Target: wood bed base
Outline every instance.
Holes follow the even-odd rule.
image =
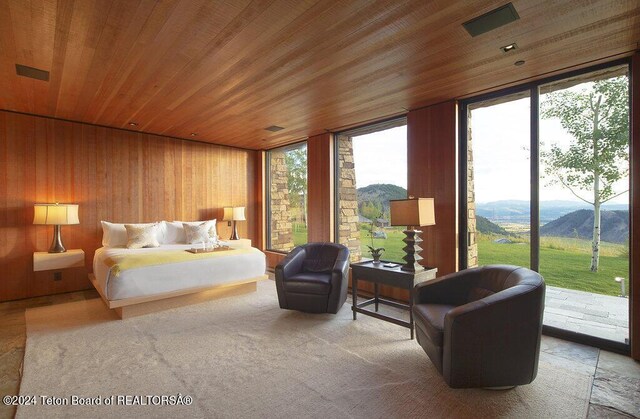
[[[257,289],[257,281],[267,279],[268,275],[261,275],[257,277],[229,283],[206,287],[193,288],[163,293],[150,296],[136,297],[112,301],[108,300],[98,285],[95,276],[91,273],[89,279],[100,295],[103,301],[109,309],[113,309],[120,318],[124,319],[164,310],[221,298],[255,292]]]

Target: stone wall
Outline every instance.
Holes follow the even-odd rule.
[[[339,212],[336,217],[339,224],[338,235],[338,242],[348,247],[351,254],[351,261],[358,261],[361,259],[360,238],[360,231],[358,227],[358,220],[359,218],[357,200],[355,167],[352,143],[352,138],[345,136],[339,136],[337,141],[338,151],[338,184]]]
[[[471,268],[478,265],[477,235],[476,216],[476,206],[475,201],[474,178],[473,154],[472,141],[472,134],[470,113],[467,117],[468,125],[468,131],[467,136],[468,140],[467,147],[467,212],[468,243],[467,254],[467,267]]]
[[[273,250],[289,251],[294,248],[293,239],[293,233],[289,210],[290,206],[288,187],[287,170],[285,159],[285,153],[281,151],[273,151],[269,153],[270,157],[270,178],[271,182],[270,187],[270,231],[271,231],[269,248]]]

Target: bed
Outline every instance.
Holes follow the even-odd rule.
[[[230,249],[206,254],[193,254],[185,251],[195,246],[190,244],[164,244],[154,248],[131,249],[121,246],[100,248],[95,253],[93,264],[93,273],[89,278],[109,309],[114,309],[120,318],[125,318],[211,299],[256,291],[257,281],[267,278],[265,256],[260,250],[250,247],[233,247],[233,244],[221,242],[222,245],[230,244]]]

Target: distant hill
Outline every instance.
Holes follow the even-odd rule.
[[[508,232],[503,228],[484,217],[476,214],[476,227],[478,232],[485,234],[494,234],[508,236],[512,236],[513,234]]]
[[[476,204],[476,213],[494,222],[520,223],[529,224],[530,212],[529,201],[517,200],[503,200]],[[580,209],[593,209],[590,205],[582,202],[556,200],[552,201],[540,201],[540,219],[542,223],[548,223],[565,215]],[[627,210],[629,205],[623,204],[604,204],[602,210]]]
[[[391,184],[373,184],[357,189],[357,194],[358,208],[362,210],[362,205],[366,202],[372,203],[377,207],[381,209],[383,213],[389,213],[389,200],[398,199],[407,199],[407,191],[405,188]]]
[[[540,227],[540,232],[541,236],[573,237],[590,240],[592,239],[594,210],[582,209],[569,213]],[[628,240],[629,226],[629,211],[615,210],[614,211],[601,211],[601,240],[606,242],[617,243],[624,243]]]

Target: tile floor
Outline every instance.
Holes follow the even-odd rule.
[[[603,295],[586,292],[547,286],[546,291],[544,325],[554,326],[563,329],[624,343],[629,336],[629,300],[625,298]]]
[[[619,418],[640,417],[640,364],[625,356],[603,351],[596,348],[565,341],[543,335],[540,358],[546,362],[557,365],[568,366],[577,371],[581,371],[594,377],[589,409],[587,418]],[[18,394],[26,339],[24,311],[28,308],[76,301],[99,297],[95,291],[78,292],[3,303],[0,303],[0,316],[2,327],[0,331],[0,395]],[[15,409],[0,404],[0,418],[13,417]]]

